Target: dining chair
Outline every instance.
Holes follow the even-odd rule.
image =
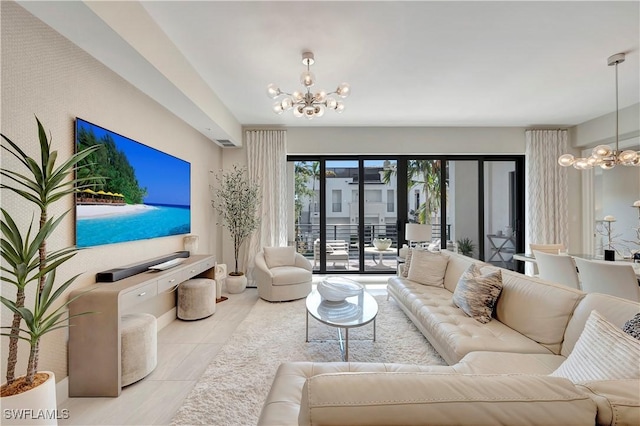
[[[557,254],[561,251],[566,250],[565,245],[560,243],[561,244],[538,244],[530,243],[529,245],[531,253],[535,251],[540,252],[553,254]]]
[[[533,251],[539,272],[539,278],[564,285],[576,289],[580,289],[580,281],[573,258],[567,255],[551,254],[538,251]]]
[[[566,251],[564,244],[540,244],[530,243],[529,246],[530,252],[533,254],[534,251],[553,254],[559,254],[560,251]],[[539,272],[537,262],[533,262],[533,266],[527,266],[526,269],[528,275],[538,276]],[[535,259],[535,253],[534,256]]]
[[[581,279],[582,290],[586,292],[596,292],[615,296],[635,301],[640,301],[640,287],[632,265],[620,262],[602,261],[597,261],[588,260],[576,257],[575,260]]]

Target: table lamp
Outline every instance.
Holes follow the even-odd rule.
[[[407,223],[405,229],[405,238],[409,243],[409,247],[416,247],[417,243],[421,243],[430,242],[432,237],[431,225],[425,224]]]

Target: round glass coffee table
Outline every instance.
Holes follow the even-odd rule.
[[[339,302],[325,301],[316,289],[306,297],[306,342],[309,342],[309,315],[324,324],[337,328],[338,332],[338,339],[343,359],[343,361],[348,361],[349,329],[363,326],[373,321],[373,340],[375,343],[376,337],[376,318],[378,311],[378,305],[374,297],[364,290],[360,295],[348,297],[344,300]],[[343,340],[342,333],[342,329],[345,330]]]

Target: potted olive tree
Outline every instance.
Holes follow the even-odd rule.
[[[212,204],[218,215],[218,224],[226,227],[233,238],[235,266],[233,272],[229,273],[226,279],[227,291],[231,293],[241,293],[246,288],[247,280],[244,272],[239,269],[239,258],[240,248],[246,240],[260,225],[260,219],[257,215],[257,211],[260,201],[258,197],[260,188],[258,184],[249,180],[246,167],[239,167],[235,164],[232,170],[225,172],[221,171],[216,177],[217,185],[214,191],[214,197]]]
[[[1,280],[15,287],[15,298],[9,298],[7,293],[0,297],[1,303],[13,313],[12,325],[2,325],[2,334],[9,337],[6,383],[2,385],[2,405],[5,413],[27,411],[45,424],[56,424],[56,414],[55,378],[52,372],[42,372],[38,370],[39,346],[42,336],[52,331],[68,326],[68,314],[67,307],[74,299],[69,300],[56,307],[56,303],[78,276],[73,277],[56,287],[56,269],[76,254],[75,246],[48,252],[47,240],[70,211],[65,212],[57,218],[49,217],[49,208],[53,203],[73,194],[75,190],[93,178],[73,179],[72,175],[77,169],[77,163],[101,146],[92,147],[75,154],[57,166],[57,151],[52,151],[50,141],[41,123],[36,117],[40,147],[40,161],[30,157],[16,144],[3,134],[0,135],[7,145],[1,146],[25,168],[19,171],[0,168],[2,179],[1,188],[12,192],[41,211],[36,231],[33,218],[26,230],[21,230],[10,213],[2,208],[0,222],[2,237],[0,250],[3,262]],[[16,377],[16,367],[18,356],[18,343],[20,339],[27,341],[30,350],[25,376]],[[25,303],[30,285],[35,287],[33,291],[33,302],[29,308]],[[24,421],[33,422],[34,418],[25,418]],[[10,419],[14,424],[17,419]]]

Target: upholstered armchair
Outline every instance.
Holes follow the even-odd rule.
[[[267,301],[289,301],[306,297],[312,290],[312,265],[305,257],[295,251],[295,247],[289,247],[266,247],[256,255],[253,274],[258,290],[258,296]]]

